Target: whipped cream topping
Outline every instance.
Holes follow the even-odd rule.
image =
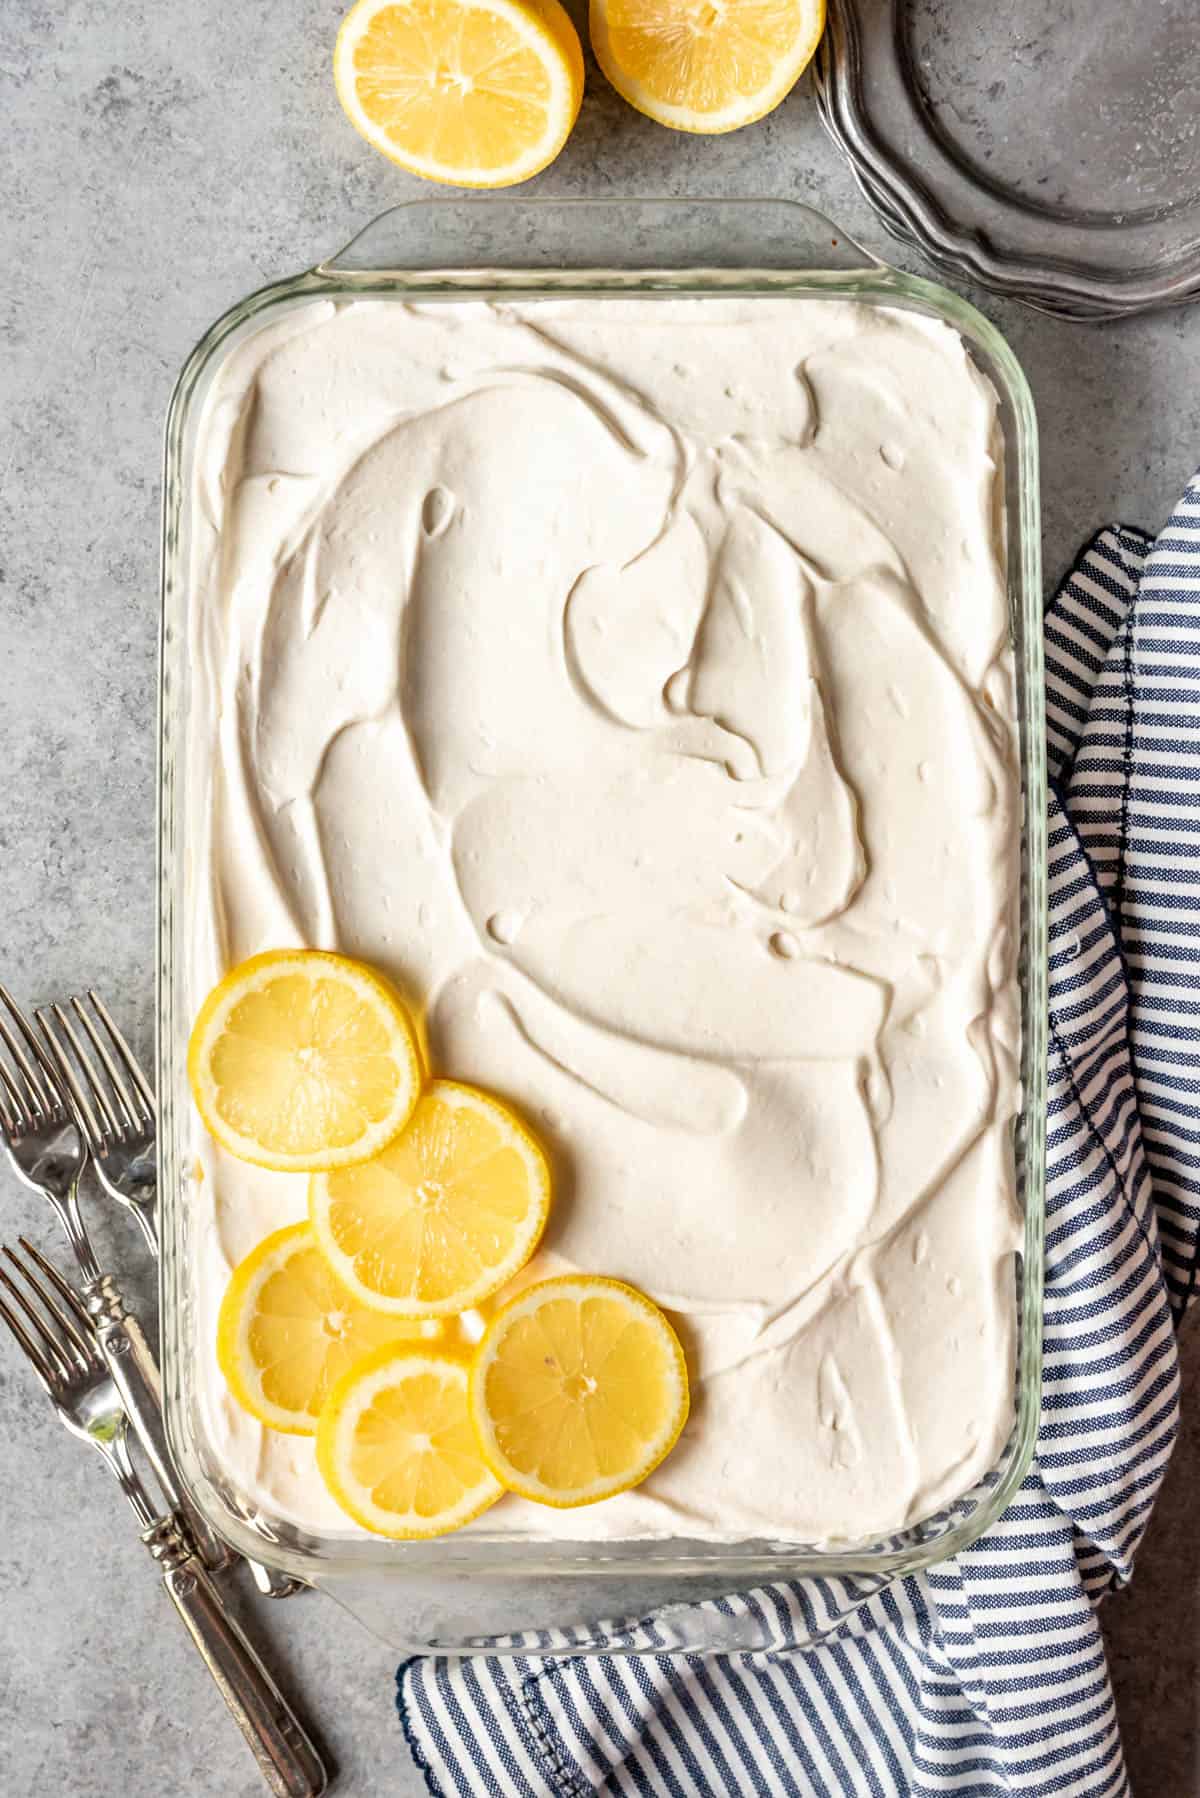
[[[694,1410],[680,1445],[637,1492],[569,1513],[506,1499],[473,1528],[533,1536],[860,1539],[913,1521],[969,1487],[997,1459],[1012,1423],[1016,1215],[1010,1131],[1018,1096],[1014,925],[1020,799],[1001,533],[996,398],[950,327],[912,314],[820,299],[666,297],[309,304],[253,335],[229,356],[208,399],[197,450],[190,653],[187,970],[192,1007],[234,961],[270,946],[334,947],[385,969],[414,1001],[433,1066],[513,1100],[548,1144],[557,1174],[552,1223],[530,1276],[569,1267],[626,1278],[670,1310],[690,1357]],[[228,1271],[266,1232],[305,1215],[305,1181],[233,1163],[194,1122],[191,1196],[202,1412],[210,1452],[252,1504],[316,1530],[357,1533],[323,1489],[309,1440],[265,1433],[225,1393],[212,1345]]]

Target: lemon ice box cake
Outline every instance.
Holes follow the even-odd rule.
[[[505,1495],[475,1527],[527,1537],[857,1540],[901,1528],[971,1487],[996,1461],[1012,1426],[1015,1348],[1013,1119],[1019,1103],[1016,932],[1020,796],[1002,528],[996,395],[946,323],[841,299],[583,296],[545,299],[312,302],[242,340],[209,390],[195,454],[190,594],[185,967],[192,1014],[231,966],[266,949],[327,948],[376,967],[413,1001],[430,1063],[509,1102],[548,1148],[556,1195],[537,1254],[520,1281],[586,1270],[626,1281],[664,1309],[684,1345],[692,1403],[683,1436],[638,1489],[566,1512]],[[234,1400],[218,1364],[218,1313],[233,1268],[269,1234],[306,1217],[306,1176],[254,1167],[216,1144],[194,1116],[187,1171],[200,1404],[209,1451],[250,1501],[315,1532],[356,1529],[321,1479],[313,1437],[268,1431]],[[457,1327],[468,1342],[487,1319],[470,1312]]]

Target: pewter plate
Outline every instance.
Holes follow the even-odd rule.
[[[1200,11],[1198,0],[1056,0],[829,0],[829,21],[816,70],[820,114],[850,160],[864,192],[889,230],[922,249],[938,267],[1051,310],[1079,317],[1116,316],[1193,299],[1200,291]]]

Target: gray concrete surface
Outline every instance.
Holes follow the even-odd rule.
[[[154,736],[160,429],[174,374],[199,333],[235,298],[264,281],[314,262],[380,209],[421,189],[359,142],[337,107],[328,67],[342,0],[295,0],[286,8],[202,0],[0,0],[0,972],[30,1001],[98,980],[147,1053],[152,1037]],[[171,1618],[106,1474],[54,1428],[27,1376],[5,1351],[0,1354],[0,1790],[14,1798],[64,1791],[85,1798],[258,1798],[258,1777]],[[1154,528],[1200,456],[1200,312],[1173,313],[1108,327],[1076,327],[984,299],[1028,369],[1042,418],[1046,575],[1061,571],[1084,533],[1114,517]],[[566,152],[530,189],[541,194],[765,194],[809,199],[896,260],[819,125],[805,85],[767,122],[720,140],[686,139],[638,118],[591,68],[583,115]],[[1133,1590],[1114,1602],[1107,1619],[1135,1788],[1145,1798],[1199,1791],[1196,1643],[1200,1564],[1188,1519],[1200,1448],[1194,1413]],[[278,1609],[258,1603],[253,1622],[329,1744],[344,1798],[419,1793],[391,1712],[392,1657],[328,1602],[309,1597]],[[3,1184],[2,1230],[50,1234],[34,1199]],[[129,1263],[139,1247],[117,1220],[103,1231]],[[1200,1356],[1191,1341],[1189,1397],[1195,1403]]]

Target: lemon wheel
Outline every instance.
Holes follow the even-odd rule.
[[[371,1532],[395,1538],[424,1538],[455,1530],[481,1514],[504,1493],[482,1457],[468,1414],[466,1362],[442,1351],[403,1350],[384,1349],[362,1361],[337,1384],[322,1414],[317,1435],[317,1463],[330,1493],[349,1516]]]
[[[309,1171],[347,1165],[374,1156],[405,1125],[419,1094],[422,1076],[414,1028],[401,1001],[384,980],[364,966],[332,953],[297,950],[266,952],[237,965],[207,998],[197,1017],[189,1045],[188,1068],[195,1101],[211,1134],[238,1158],[279,1171]]]
[[[585,1275],[560,1277],[529,1287],[494,1316],[475,1354],[470,1377],[471,1414],[485,1459],[506,1488],[536,1502],[561,1509],[593,1503],[639,1484],[671,1451],[687,1419],[689,1404],[686,1364],[680,1342],[664,1314],[644,1295],[617,1280]]]
[[[437,1324],[410,1324],[356,1303],[332,1273],[316,1245],[307,1222],[281,1229],[266,1238],[238,1265],[228,1285],[219,1314],[217,1347],[220,1367],[231,1392],[241,1406],[272,1429],[291,1434],[314,1434],[322,1407],[337,1380],[368,1353],[407,1338],[426,1340],[441,1333]]]
[[[518,1118],[494,1097],[460,1083],[436,1080],[423,1092],[405,1129],[370,1163],[317,1176],[310,1181],[310,1216],[316,1237],[334,1270],[357,1300],[409,1318],[447,1316],[477,1305],[511,1279],[532,1255],[547,1220],[550,1198],[550,1172],[539,1144]]]

